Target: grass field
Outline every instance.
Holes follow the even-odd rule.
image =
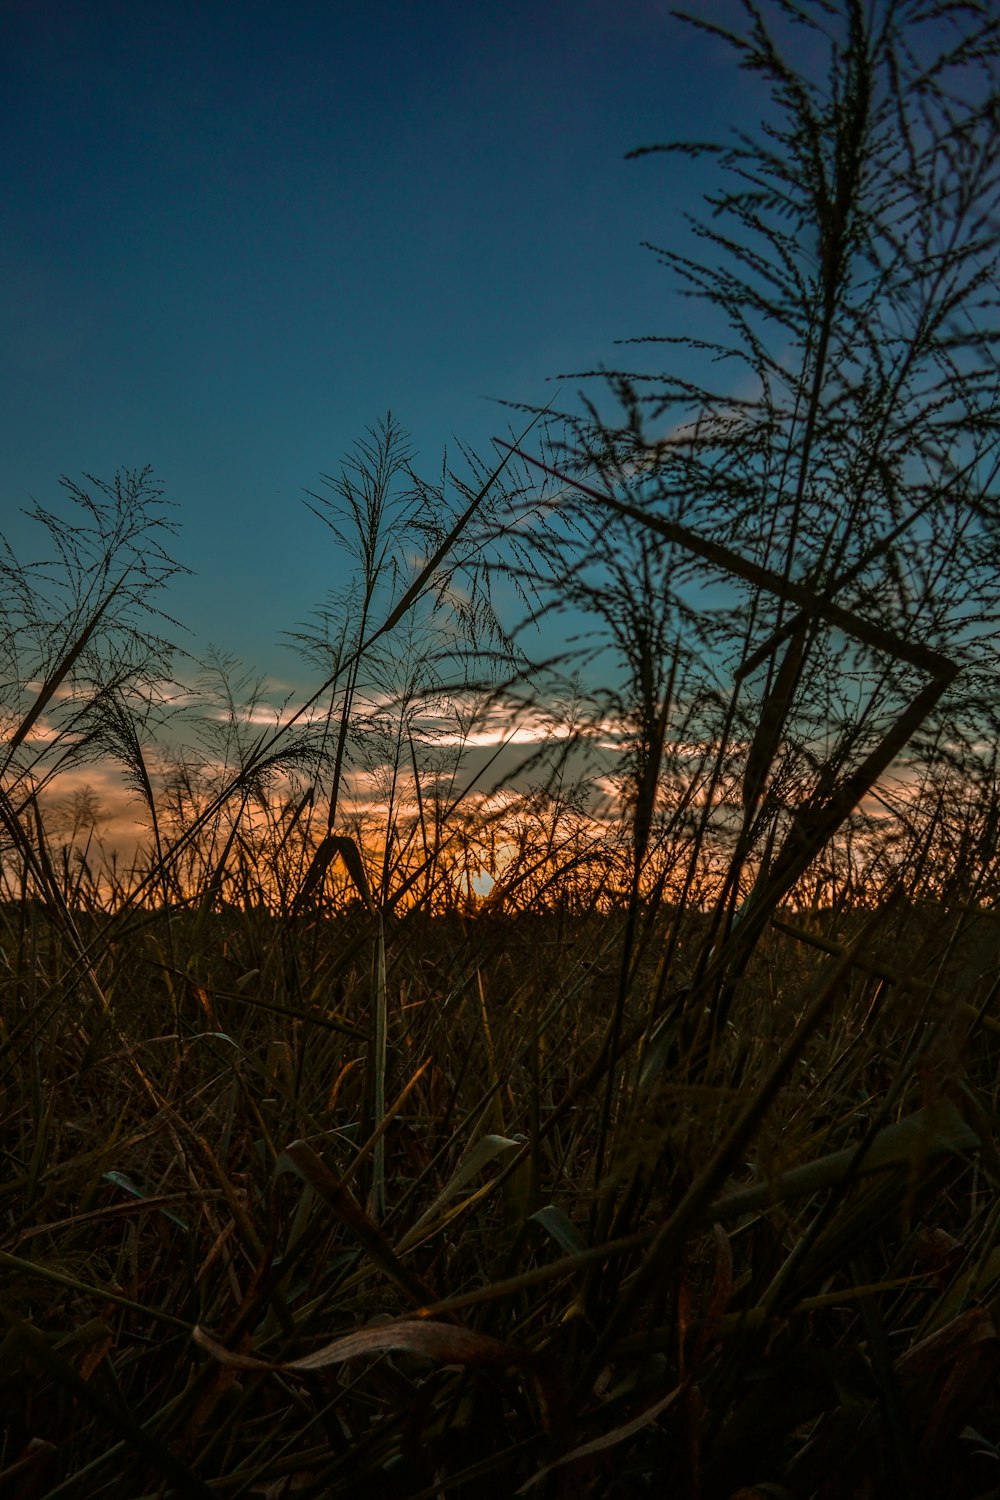
[[[278,711],[221,661],[185,692],[156,590],[173,575],[169,515],[149,471],[68,486],[65,509],[37,511],[46,562],[0,556],[3,746],[0,758],[0,1493],[24,1500],[184,1497],[682,1496],[684,1500],[967,1500],[1000,1495],[1000,1147],[1000,767],[997,333],[1000,37],[991,6],[967,0],[746,2],[739,31],[715,30],[770,87],[774,111],[759,137],[682,148],[719,165],[696,261],[660,252],[707,319],[671,373],[608,371],[574,411],[534,413],[491,462],[421,482],[391,416],[371,430],[309,506],[355,565],[351,584],[291,634],[316,687]],[[85,775],[110,766],[128,788],[145,832],[129,849],[107,835]],[[807,73],[783,49],[795,25],[808,29]],[[720,389],[696,381],[721,364]]]
[[[629,959],[626,913],[265,916],[237,911],[123,920],[88,971],[40,903],[4,906],[5,1134],[3,1287],[7,1494],[355,1494],[363,1481],[385,1495],[512,1493],[532,1479],[537,1493],[653,1494],[668,1473],[681,1494],[993,1493],[999,1346],[991,1313],[1000,1269],[995,1198],[997,919],[942,896],[935,902],[778,915],[737,983],[727,1023],[713,1027],[710,1011],[728,981],[698,976],[707,933],[679,911],[645,912]],[[624,987],[615,1067],[607,1016]]]

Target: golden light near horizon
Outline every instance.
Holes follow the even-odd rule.
[[[432,828],[426,801],[423,827],[417,798],[398,784],[394,806],[376,795],[378,788],[363,777],[336,836],[355,843],[371,886],[401,910],[423,902],[436,911],[458,907],[516,910],[548,898],[556,882],[582,900],[588,893],[601,905],[619,903],[628,881],[628,811],[606,786],[602,816],[582,807],[569,819],[565,809],[539,807],[535,796],[518,796],[509,786],[501,793],[472,793],[461,817]],[[110,882],[119,890],[143,877],[153,856],[149,829],[134,793],[108,766],[89,766],[57,777],[44,799],[49,845],[71,888],[95,893]],[[237,862],[260,904],[278,911],[301,890],[323,841],[321,827],[310,828],[301,788],[279,779],[265,798],[220,808],[194,849],[177,864],[177,889],[193,889],[226,850],[242,849],[247,859]],[[684,882],[679,833],[669,836],[669,807],[662,835],[653,845],[642,878],[643,889],[659,889],[661,898],[676,899]],[[880,868],[873,849],[883,841],[874,826],[867,834],[858,827],[838,855],[836,884],[867,883],[866,870]],[[699,902],[714,898],[728,846],[725,800],[705,833],[714,852],[699,881]],[[916,790],[897,778],[894,787],[884,780],[862,812],[883,831],[894,810],[911,813]],[[319,910],[334,911],[350,905],[356,893],[349,874],[336,859],[315,890]],[[169,788],[163,788],[159,821],[161,835],[180,835],[215,780],[208,773],[208,783],[191,803],[178,804]],[[235,867],[221,879],[222,899],[236,902],[239,884]]]

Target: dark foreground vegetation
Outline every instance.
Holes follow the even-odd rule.
[[[51,564],[4,563],[1,925],[0,1493],[22,1497],[584,1496],[765,1500],[1000,1496],[1000,1007],[1000,779],[996,685],[1000,555],[996,338],[999,23],[989,2],[746,3],[729,44],[770,90],[766,131],[718,151],[719,187],[689,249],[660,253],[705,309],[678,375],[621,369],[573,412],[539,414],[493,469],[420,481],[391,418],[366,438],[312,506],[357,561],[355,583],[294,633],[320,685],[277,717],[220,662],[183,711],[202,739],[179,751],[168,627],[150,603],[173,569],[160,498],[147,473],[71,488],[72,515],[36,513],[51,540]],[[138,854],[114,845],[79,777],[87,760],[121,769],[149,832]],[[479,733],[502,722],[523,750],[513,772]],[[511,631],[499,603],[514,596],[540,633]],[[723,389],[696,383],[694,371],[719,367]],[[539,658],[555,620],[565,650]]]

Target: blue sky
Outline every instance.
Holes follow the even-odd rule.
[[[190,628],[193,651],[211,642],[288,681],[309,679],[277,640],[344,578],[332,542],[300,500],[388,407],[412,433],[422,469],[432,473],[453,436],[481,448],[509,420],[490,398],[545,402],[552,375],[615,360],[615,337],[680,330],[688,311],[640,240],[675,243],[702,187],[692,166],[665,156],[623,162],[630,147],[679,136],[718,137],[756,105],[725,47],[674,21],[661,0],[513,0],[503,5],[243,1],[240,7],[184,0],[1,0],[0,138],[3,142],[0,251],[0,524],[18,539],[20,506],[57,500],[59,478],[152,464],[179,511],[178,556],[196,571],[165,602]],[[718,0],[711,13],[734,16],[737,6]]]

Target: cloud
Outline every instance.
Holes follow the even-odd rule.
[[[58,846],[69,838],[75,818],[89,801],[87,794],[92,794],[91,806],[97,815],[93,833],[106,848],[133,854],[149,833],[149,815],[138,793],[129,787],[121,771],[110,762],[104,761],[64,771],[54,778],[43,794],[42,800],[46,826],[51,841]]]

